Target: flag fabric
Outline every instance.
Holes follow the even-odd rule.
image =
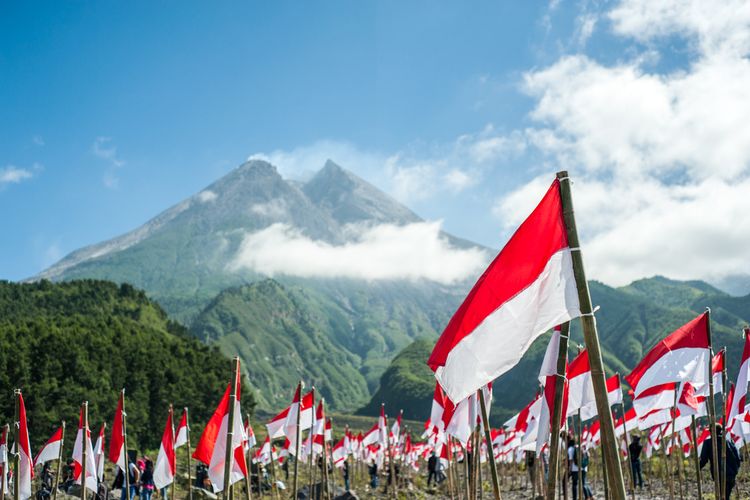
[[[17,443],[19,456],[19,466],[18,477],[14,480],[18,481],[21,500],[24,500],[31,497],[31,492],[32,480],[34,476],[33,466],[27,422],[25,405],[21,392],[17,394],[19,406],[19,422],[16,423],[19,427],[19,443]]]
[[[379,424],[377,423],[364,434],[362,441],[362,445],[367,446],[378,443],[379,439]]]
[[[403,412],[401,409],[397,418],[394,422],[391,427],[391,444],[398,444],[399,442],[401,425]]]
[[[336,467],[343,467],[343,463],[346,459],[347,455],[346,449],[344,443],[344,437],[334,445],[332,452],[333,462]]]
[[[689,382],[683,382],[680,391],[677,404],[677,407],[679,414],[684,416],[691,415],[698,417],[707,415],[706,401],[707,397],[706,395],[698,394],[694,386]]]
[[[743,351],[738,374],[731,406],[729,408],[726,422],[727,428],[731,428],[733,422],[737,417],[745,412],[746,404],[747,387],[750,382],[750,334],[750,330],[745,330],[745,339]]]
[[[35,458],[33,464],[36,466],[45,463],[49,461],[58,459],[60,455],[60,449],[63,437],[63,427],[57,428],[57,430],[44,445]]]
[[[540,412],[540,426],[537,434],[536,451],[537,456],[539,456],[543,448],[548,442],[550,437],[556,392],[557,374],[557,360],[559,351],[560,339],[560,330],[557,326],[553,332],[545,354],[539,376],[539,380],[544,386],[544,395]],[[566,413],[567,399],[568,395],[566,389],[567,381],[564,382],[563,389],[563,410],[561,414],[561,423],[564,418]]]
[[[256,446],[257,442],[252,426],[249,419],[248,419],[245,426],[245,433],[246,437],[245,446],[246,449],[250,449]]]
[[[292,434],[292,439],[296,439],[294,428],[296,425],[296,410],[299,406],[300,396],[300,386],[298,385],[292,405],[286,408],[276,415],[266,424],[267,432],[271,439],[278,439],[287,436],[286,432],[287,426]],[[302,402],[303,409],[300,418],[301,430],[309,428],[311,416],[307,411],[312,412],[313,400],[313,395],[311,391],[303,397]],[[305,427],[307,422],[308,427]]]
[[[313,443],[312,448],[312,452],[316,454],[320,454],[323,452],[326,439],[326,427],[330,425],[330,421],[326,420],[324,408],[324,400],[321,399],[317,407],[315,417],[315,424],[311,430],[312,439]],[[348,436],[345,432],[345,438],[348,442]]]
[[[433,350],[428,362],[443,389],[452,401],[461,401],[517,364],[535,339],[555,326],[580,316],[580,309],[567,233],[563,218],[559,179],[555,179],[540,203],[518,229],[474,286],[443,332]]]
[[[650,387],[642,391],[640,395],[633,397],[633,405],[639,418],[643,419],[647,415],[657,410],[670,409],[674,406],[675,393],[678,389],[678,384],[675,382],[669,382]]]
[[[174,440],[173,414],[170,409],[167,419],[155,465],[153,471],[153,480],[156,489],[161,489],[172,483],[174,479],[176,468],[176,464]]]
[[[189,427],[188,422],[188,409],[184,408],[180,423],[179,424],[176,431],[176,435],[174,443],[174,448],[176,449],[186,444],[187,444],[188,438]]]
[[[442,418],[444,410],[446,397],[439,383],[436,382],[432,403],[430,418],[430,421],[433,426],[437,426],[439,430],[444,430]]]
[[[8,477],[7,470],[8,460],[7,437],[7,432],[5,427],[0,435],[0,486],[4,491],[8,491]]]
[[[127,461],[125,457],[125,442],[123,417],[124,395],[124,390],[121,391],[113,422],[112,429],[110,436],[109,458],[110,462],[116,463],[123,473],[127,473]]]
[[[83,451],[85,446],[86,452],[86,468],[85,487],[91,491],[96,493],[98,489],[97,472],[94,453],[90,437],[90,431],[88,427],[84,428],[84,416],[83,409],[81,409],[79,420],[79,425],[73,450],[74,470],[74,477],[76,484],[81,484],[82,480],[83,464]]]
[[[723,372],[725,367],[726,349],[724,348],[719,351],[712,359],[712,368],[714,391],[715,394],[722,393],[723,391]]]
[[[298,385],[293,401],[289,409],[284,426],[284,434],[292,443],[296,442],[298,429],[297,430],[298,413],[299,415],[299,432],[306,430],[311,428],[314,415],[314,393],[311,391],[300,399],[301,389],[301,384]]]
[[[239,377],[228,385],[222,398],[216,410],[207,424],[195,449],[192,457],[208,465],[208,475],[215,492],[223,491],[225,486],[224,481],[224,474],[231,394],[230,394],[232,383],[236,384],[235,389],[234,411],[235,415],[232,432],[232,462],[230,470],[230,485],[242,480],[247,473],[243,450],[244,432],[241,415],[240,396],[241,383]]]
[[[680,328],[655,345],[626,378],[626,380],[634,390],[635,399],[648,389],[668,383],[689,381],[698,388],[708,383],[709,369],[711,361],[708,339],[708,313],[703,313]]]
[[[583,349],[568,365],[566,378],[568,383],[568,403],[566,415],[568,417],[577,414],[578,410],[582,410],[582,417],[585,421],[587,418],[583,416],[583,410],[586,409],[588,418],[596,414],[596,405],[588,354],[588,350]],[[593,412],[588,408],[593,407]]]
[[[620,377],[619,372],[606,380],[606,385],[608,396],[608,401],[610,406],[623,403],[623,394],[622,390]]]
[[[105,435],[106,425],[104,422],[101,427],[95,444],[94,445],[94,450],[96,469],[96,477],[99,482],[103,481],[104,475],[104,467],[106,459],[104,450],[105,444]]]
[[[386,446],[388,442],[387,440],[388,436],[388,432],[386,424],[386,418],[384,408],[384,404],[381,404],[381,410],[380,415],[378,419],[378,441],[381,445]]]

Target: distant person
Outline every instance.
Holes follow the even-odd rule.
[[[642,467],[640,456],[643,448],[640,442],[640,435],[634,435],[628,448],[631,468],[633,478],[634,486],[636,486],[641,490],[643,486]]]
[[[725,499],[729,500],[736,483],[736,477],[738,473],[742,459],[734,443],[731,439],[723,439],[723,428],[720,424],[716,424],[715,429],[716,435],[718,440],[725,443],[726,469]],[[703,444],[700,457],[700,467],[703,468],[706,463],[710,463],[710,469],[712,478],[714,478],[712,438],[708,437]],[[720,476],[723,469],[722,454],[719,452],[718,461],[718,467]]]
[[[140,500],[151,500],[155,487],[153,479],[153,462],[149,459],[144,460],[144,469],[141,477],[140,484],[141,489],[140,496]]]
[[[344,481],[345,489],[347,492],[350,491],[350,477],[349,475],[350,473],[348,460],[344,460],[342,468],[342,472]]]
[[[581,450],[581,464],[579,464],[579,447],[573,437],[569,435],[567,446],[568,468],[569,473],[572,479],[572,500],[578,500],[578,484],[580,480],[582,484],[583,495],[585,500],[593,499],[593,495],[590,488],[587,483],[586,478],[588,463],[589,459],[587,450]]]
[[[370,478],[370,485],[373,489],[377,488],[378,484],[378,468],[377,463],[373,460],[368,467],[368,471]]]
[[[439,461],[434,450],[428,460],[427,469],[428,467],[428,474],[427,485],[429,488],[433,479],[437,486],[438,480],[438,475],[437,477],[438,469],[438,465]]]
[[[138,492],[138,484],[141,474],[140,470],[132,460],[129,460],[128,465],[128,469],[129,493],[126,493],[124,477],[120,487],[122,491],[121,500],[132,500]],[[115,482],[117,485],[117,477]]]

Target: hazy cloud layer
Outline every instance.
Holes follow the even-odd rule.
[[[234,260],[230,265],[230,270],[249,269],[268,276],[290,275],[314,278],[355,278],[369,280],[405,279],[410,280],[426,279],[445,284],[455,283],[467,278],[475,278],[486,264],[489,257],[479,249],[457,249],[440,235],[440,222],[426,222],[400,226],[385,224],[372,227],[361,227],[353,226],[349,228],[355,237],[352,242],[341,245],[335,245],[310,239],[295,229],[285,224],[274,224],[262,230],[246,235]]]

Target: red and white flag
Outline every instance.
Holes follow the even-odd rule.
[[[332,451],[333,462],[336,467],[343,467],[343,464],[347,457],[347,453],[344,441],[344,438],[343,438],[335,444]]]
[[[436,382],[431,408],[430,421],[432,426],[436,426],[440,431],[444,430],[444,427],[442,419],[444,410],[446,397],[439,383]]]
[[[398,444],[399,442],[400,433],[403,411],[401,409],[397,418],[391,427],[391,444]]]
[[[380,415],[378,421],[378,442],[383,446],[387,446],[388,441],[387,440],[388,436],[388,432],[386,424],[386,418],[384,410],[384,403],[381,403],[381,410]]]
[[[735,418],[744,413],[746,408],[746,400],[748,383],[750,383],[750,329],[744,329],[745,341],[739,370],[735,386],[735,390],[727,418],[727,428],[731,428]]]
[[[96,463],[95,462],[95,456],[91,441],[89,428],[84,425],[84,416],[83,409],[81,409],[79,420],[79,425],[73,450],[74,470],[74,479],[77,484],[81,484],[84,445],[86,450],[86,473],[85,482],[86,488],[93,492],[97,492],[98,487]]]
[[[21,500],[25,500],[32,495],[31,490],[32,480],[34,476],[32,455],[30,449],[30,442],[28,430],[25,406],[22,395],[19,390],[18,396],[19,410],[19,420],[17,424],[19,427],[19,440],[20,446],[18,446],[19,456],[19,461],[18,482]]]
[[[246,441],[245,442],[245,449],[248,450],[256,446],[257,442],[252,426],[249,419],[248,419],[245,426]]]
[[[379,424],[377,423],[364,434],[362,441],[362,445],[369,446],[375,444],[379,442],[379,437],[380,433],[379,428]]]
[[[316,409],[315,424],[311,432],[313,439],[313,453],[320,454],[323,452],[324,446],[327,439],[326,434],[326,427],[330,425],[330,421],[327,421],[325,417],[324,404],[324,400],[321,399]],[[345,433],[345,437],[348,441],[348,437]]]
[[[608,401],[610,406],[617,404],[621,404],[623,401],[623,394],[622,390],[620,377],[619,372],[606,380],[606,385],[608,396]]]
[[[7,431],[4,427],[1,434],[0,432],[0,488],[4,491],[8,491],[8,460],[7,437]]]
[[[671,409],[674,405],[675,393],[678,389],[678,383],[674,382],[668,382],[662,384],[646,388],[637,396],[633,395],[633,406],[640,419],[644,419],[648,415],[658,410]],[[641,425],[641,429],[646,428]]]
[[[560,337],[560,330],[557,326],[553,332],[545,354],[539,376],[539,380],[544,386],[544,395],[540,412],[539,423],[539,429],[537,433],[536,448],[536,454],[539,456],[543,448],[549,441],[552,424],[552,415],[554,407],[556,393],[557,373],[557,359],[559,351]],[[567,384],[566,380],[563,385],[563,404],[560,425],[564,421],[567,410],[567,401],[568,397]]]
[[[127,473],[127,461],[125,455],[125,441],[123,417],[124,395],[124,388],[120,394],[114,418],[110,437],[109,460],[117,465],[125,473]]]
[[[637,425],[638,421],[636,413],[633,407],[625,412],[624,419],[622,417],[615,420],[615,436],[618,437],[622,436],[626,431],[629,433],[633,430],[637,429]]]
[[[441,335],[428,361],[443,389],[452,401],[461,401],[516,365],[536,338],[553,327],[580,316],[580,309],[567,233],[563,218],[559,181],[555,179],[540,203],[518,229],[474,286]]]
[[[596,413],[595,400],[588,354],[587,350],[582,350],[569,364],[567,370],[568,392],[568,404],[566,416],[569,417],[575,415],[580,410],[593,406],[595,415]]]
[[[300,403],[301,384],[299,384],[295,392],[292,404],[273,417],[271,421],[266,424],[267,432],[271,439],[277,439],[286,436],[288,439],[296,439],[295,432],[297,413]],[[300,431],[309,428],[313,404],[313,394],[310,392],[302,398],[302,412],[300,415]],[[287,431],[292,435],[290,438]]]
[[[244,432],[241,415],[240,398],[240,381],[239,377],[229,384],[216,410],[207,424],[196,447],[193,457],[208,465],[208,475],[213,487],[214,492],[223,491],[225,487],[224,480],[224,472],[231,396],[230,391],[234,382],[236,398],[233,402],[235,418],[233,423],[231,447],[233,451],[231,455],[232,461],[230,472],[230,482],[229,486],[243,479],[247,473],[243,447],[244,437]]]
[[[156,462],[153,471],[153,481],[156,489],[161,489],[172,483],[174,479],[176,468],[176,463],[174,441],[173,413],[170,408],[164,430]]]
[[[723,391],[723,372],[725,368],[726,349],[724,348],[713,356],[712,363],[712,367],[714,391],[715,394],[722,393]]]
[[[34,466],[40,465],[52,460],[57,460],[60,455],[60,450],[63,440],[63,426],[61,426],[49,439],[39,452],[34,460]]]
[[[96,441],[94,445],[94,449],[95,459],[97,474],[97,479],[99,482],[103,481],[104,467],[106,459],[105,452],[105,437],[106,423],[103,423]]]
[[[189,428],[188,421],[188,408],[184,408],[181,420],[176,430],[176,435],[174,443],[174,448],[176,449],[182,446],[187,443],[188,439]]]
[[[681,386],[680,393],[677,404],[677,408],[680,415],[684,416],[693,415],[698,417],[707,415],[706,401],[707,399],[706,395],[698,394],[694,386],[689,382],[684,382]],[[706,393],[708,388],[706,387]]]
[[[626,378],[626,380],[634,390],[634,398],[638,398],[645,391],[651,388],[665,384],[689,381],[696,387],[701,387],[708,383],[708,379],[711,361],[708,338],[708,314],[704,313],[681,327],[654,346]]]

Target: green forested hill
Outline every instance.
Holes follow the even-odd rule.
[[[184,327],[171,321],[160,307],[130,285],[116,285],[109,282],[85,280],[55,284],[45,281],[30,284],[0,283],[0,387],[4,393],[0,398],[0,417],[3,423],[12,420],[14,411],[13,388],[22,388],[27,408],[32,446],[36,447],[48,438],[62,418],[76,428],[80,403],[88,399],[91,426],[97,430],[104,420],[111,424],[120,388],[126,387],[129,440],[133,447],[157,448],[160,441],[169,403],[190,408],[194,432],[199,432],[213,411],[231,376],[231,362],[215,348],[203,344],[190,336]],[[243,409],[250,412],[254,405],[252,393],[246,389],[243,394]]]
[[[456,298],[452,296],[430,292],[414,294],[415,284],[402,291],[397,284],[374,283],[367,287],[345,281],[332,281],[317,288],[281,284],[274,280],[264,280],[253,284],[224,291],[197,317],[191,326],[191,333],[209,343],[216,342],[225,353],[239,353],[247,368],[250,382],[258,397],[258,403],[267,410],[278,409],[288,402],[293,387],[299,379],[313,383],[332,408],[339,410],[353,410],[366,403],[378,386],[379,378],[392,356],[418,337],[436,338],[438,330],[447,320]]]
[[[743,297],[732,297],[702,282],[681,282],[658,277],[638,281],[623,288],[614,288],[592,281],[590,287],[593,303],[601,307],[596,314],[604,362],[608,375],[617,372],[626,375],[653,345],[675,329],[705,310],[706,305],[712,309],[712,327],[715,350],[728,347],[728,368],[730,379],[736,376],[743,346],[742,327],[750,321],[750,295]],[[376,415],[381,401],[402,405],[408,418],[425,419],[429,416],[434,380],[432,373],[425,364],[432,347],[431,341],[417,341],[397,356],[382,377],[379,391],[361,412]],[[493,389],[494,394],[492,420],[498,424],[514,413],[530,400],[537,388],[538,371],[550,336],[546,333],[534,343],[518,365],[495,382]],[[575,355],[577,344],[583,343],[578,321],[573,321],[569,360]],[[406,408],[413,409],[407,415]]]

